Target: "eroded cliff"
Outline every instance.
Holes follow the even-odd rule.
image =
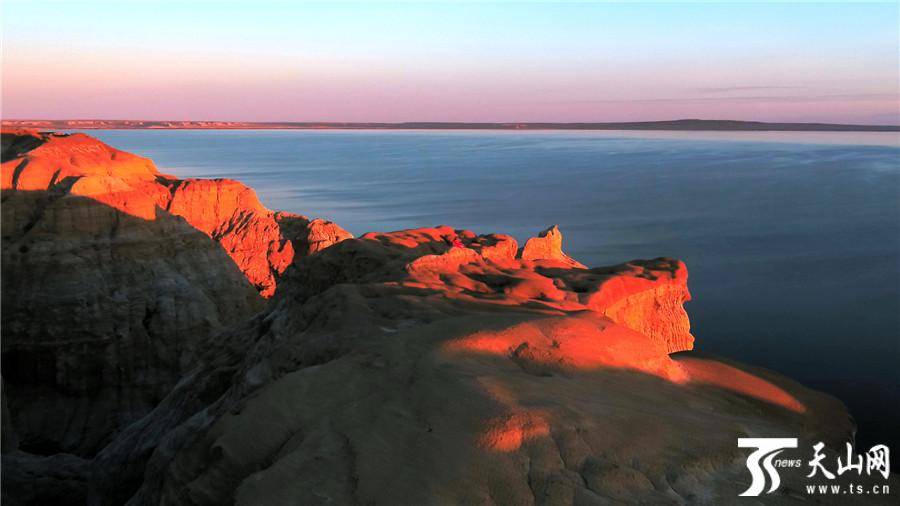
[[[310,220],[303,216],[269,210],[262,205],[252,189],[236,181],[225,179],[181,179],[159,173],[150,160],[118,150],[84,134],[55,134],[20,130],[4,132],[2,190],[49,193],[65,196],[83,196],[134,217],[154,221],[160,214],[183,217],[192,228],[202,232],[220,244],[245,276],[263,297],[271,297],[276,287],[276,281],[296,255],[305,255],[349,237],[348,233],[335,224],[322,220]]]
[[[339,240],[349,235],[334,224],[264,209],[251,189],[232,180],[187,181],[160,174],[149,160],[113,148],[87,136],[4,130],[2,143],[2,296],[4,404],[11,414],[4,419],[4,429],[15,435],[12,446],[38,456],[63,453],[90,459],[122,430],[150,412],[195,363],[198,343],[223,328],[243,321],[263,308],[263,297],[274,293],[276,280],[295,256],[322,248],[322,241]]]

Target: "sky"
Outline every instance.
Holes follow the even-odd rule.
[[[101,119],[400,122],[404,121],[563,122],[644,121],[684,118],[900,124],[900,6],[896,1],[878,3],[592,2],[321,3],[248,1],[108,2],[6,0],[2,4],[2,117],[8,119]]]

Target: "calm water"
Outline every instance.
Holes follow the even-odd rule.
[[[898,134],[821,134],[757,133],[738,134],[577,132],[291,131],[99,131],[94,134],[116,147],[151,157],[162,170],[179,176],[236,178],[254,187],[267,207],[331,219],[354,233],[446,224],[483,233],[505,231],[523,240],[549,225],[559,223],[566,239],[565,250],[588,265],[604,265],[638,258],[673,256],[687,261],[694,300],[687,305],[699,349],[781,371],[811,387],[831,392],[847,403],[860,426],[860,443],[884,442],[900,450],[900,166]]]

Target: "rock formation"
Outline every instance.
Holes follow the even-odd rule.
[[[2,189],[23,192],[57,193],[68,197],[83,196],[136,218],[154,221],[160,213],[184,218],[191,227],[202,232],[220,244],[245,276],[263,297],[271,297],[275,290],[277,278],[290,264],[296,254],[309,254],[351,236],[337,225],[323,220],[311,221],[304,216],[270,211],[261,204],[253,190],[236,181],[225,179],[205,180],[191,179],[183,180],[159,173],[150,160],[120,151],[84,134],[63,135],[18,130],[5,132],[3,148]],[[304,245],[301,251],[295,252],[295,243]]]
[[[521,251],[513,237],[440,227],[368,234],[355,239],[332,223],[266,210],[248,188],[230,180],[181,180],[159,174],[148,161],[117,151],[85,136],[18,134],[3,139],[3,395],[3,500],[11,504],[83,503],[98,504],[492,504],[729,503],[750,483],[737,436],[793,435],[836,448],[851,436],[853,425],[840,402],[768,372],[696,354],[684,304],[689,298],[686,265],[674,259],[637,260],[613,267],[587,268],[562,253],[562,234],[556,226],[527,241]],[[783,469],[781,493],[766,497],[775,503],[796,501],[799,473]],[[272,298],[263,306],[257,291]]]
[[[563,238],[558,226],[554,225],[540,233],[537,237],[531,238],[526,242],[520,254],[520,258],[528,260],[553,259],[561,261],[573,267],[585,268],[585,266],[571,258],[562,251],[562,242]]]
[[[294,243],[303,255],[350,235],[330,223],[266,210],[250,189],[234,181],[184,181],[160,174],[149,160],[114,149],[88,136],[4,131],[2,149],[2,288],[4,407],[13,414],[4,418],[4,449],[16,448],[40,456],[61,452],[89,459],[117,434],[153,409],[194,364],[197,348],[204,339],[255,314],[275,289],[275,279],[295,257]]]

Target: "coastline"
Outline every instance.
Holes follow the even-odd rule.
[[[873,125],[814,123],[794,123],[688,119],[667,121],[564,123],[542,122],[407,122],[391,123],[369,122],[250,122],[204,121],[132,120],[57,120],[5,119],[1,122],[4,128],[30,128],[60,130],[136,129],[141,130],[449,130],[549,131],[665,131],[734,132],[900,132],[900,125]]]

